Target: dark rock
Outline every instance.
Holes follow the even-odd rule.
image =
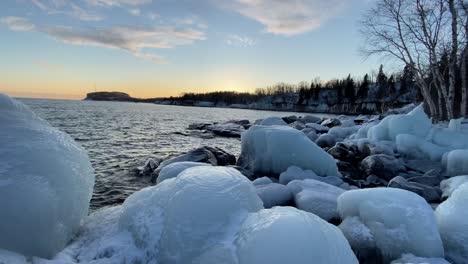
[[[320,123],[322,120],[323,119],[312,115],[306,115],[304,116],[299,118],[299,122],[300,121],[303,123]]]
[[[336,143],[336,137],[330,134],[323,134],[319,136],[315,142],[316,144],[322,148],[324,148],[329,147],[327,148],[333,147]]]
[[[361,162],[360,166],[366,175],[376,175],[381,178],[388,181],[392,179],[397,176],[400,171],[405,171],[405,167],[403,166],[402,162],[394,157],[383,154],[373,155],[366,158]]]
[[[339,119],[333,118],[328,118],[330,119],[325,119],[321,124],[322,126],[331,127],[329,128],[333,127],[342,125],[341,124],[341,121]]]
[[[225,137],[229,137],[240,138],[242,133],[246,130],[244,128],[242,125],[231,123],[226,123],[224,124],[217,124],[211,125],[206,127],[206,131],[207,130],[218,136]]]
[[[156,169],[162,161],[162,159],[156,158],[157,159],[149,158],[143,166],[137,168],[138,170],[138,175],[141,176],[148,176],[152,174]]]
[[[409,191],[413,192],[419,195],[429,202],[439,202],[441,197],[440,195],[435,188],[418,183],[414,182],[410,182],[408,181],[404,178],[400,176],[398,176],[394,178],[389,182],[388,187],[403,189]]]
[[[206,122],[202,123],[193,123],[188,126],[188,129],[195,130],[204,130],[209,126],[216,124],[217,123],[209,123]]]
[[[205,146],[202,148],[204,148],[210,151],[215,157],[217,161],[217,165],[220,166],[235,165],[236,163],[236,157],[233,155],[220,148],[216,147]]]
[[[283,206],[290,205],[292,202],[294,197],[290,190],[284,185],[276,183],[268,183],[270,184],[256,185],[255,186],[258,195],[263,202],[265,208],[271,208],[275,206]]]
[[[289,124],[289,126],[298,130],[303,130],[305,128],[305,124],[299,121],[295,121],[295,122]]]
[[[366,188],[386,186],[388,185],[388,181],[385,180],[375,175],[369,175],[366,179],[365,181],[361,181],[361,188],[365,187]]]
[[[241,120],[231,120],[225,123],[230,123],[240,125],[244,127],[244,129],[248,129],[251,125],[250,121],[245,119]]]
[[[417,171],[422,173],[426,173],[432,171],[434,171],[431,173],[436,173],[440,174],[442,170],[442,166],[440,162],[430,161],[432,160],[427,160],[423,159],[425,160],[407,160],[405,163],[406,168],[409,170]]]
[[[339,170],[343,177],[348,178],[355,180],[365,179],[366,175],[355,165],[352,164],[352,163],[344,161],[338,161],[337,164]],[[357,184],[354,185],[358,186]]]
[[[298,117],[293,115],[294,116],[282,117],[283,121],[287,123],[288,124],[290,124],[298,120]]]
[[[440,182],[445,178],[438,176],[429,176],[423,175],[423,176],[408,178],[408,181],[411,182],[419,183],[425,185],[430,186],[432,187],[439,186]]]

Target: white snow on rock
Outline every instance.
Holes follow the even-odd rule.
[[[395,260],[390,263],[393,264],[450,264],[449,262],[442,258],[423,258],[415,256],[411,254],[405,254],[399,259]]]
[[[348,243],[339,229],[314,215],[291,207],[274,207],[276,208],[262,210],[257,213],[250,214],[241,227],[239,237],[236,241],[239,264],[257,264],[261,263],[276,264],[292,263],[297,264],[323,263],[332,264],[349,264],[358,263]]]
[[[455,150],[448,152],[446,157],[444,159],[446,166],[446,171],[448,175],[452,176],[467,175],[468,173],[468,149],[464,149],[466,150]]]
[[[262,120],[258,123],[258,125],[267,126],[287,126],[287,124],[282,118],[278,117],[269,117]]]
[[[360,126],[353,126],[355,125],[348,127],[334,127],[329,130],[328,134],[334,135],[337,139],[342,139],[339,141],[341,141],[348,137],[359,130]]]
[[[337,211],[337,200],[340,195],[345,192],[345,190],[320,181],[309,179],[300,181],[296,180],[289,182],[287,186],[294,195],[294,200],[296,204],[297,208],[314,214],[327,221],[338,218],[340,217]]]
[[[319,177],[313,171],[309,170],[303,170],[300,168],[296,166],[290,166],[287,170],[281,173],[279,177],[279,183],[285,185],[294,180],[314,179],[315,177]]]
[[[156,255],[159,262],[164,263],[189,263],[204,253],[205,250],[214,246],[226,239],[231,225],[239,226],[239,222],[250,212],[255,212],[263,208],[262,202],[257,195],[254,187],[248,179],[233,168],[199,166],[186,169],[175,178],[164,181],[154,187],[147,188],[130,196],[124,203],[124,212],[120,222],[121,229],[130,231],[140,247],[144,248],[148,255]]]
[[[330,130],[329,128],[316,123],[309,123],[305,124],[306,128],[310,128],[315,130],[318,133],[326,133]]]
[[[162,168],[160,172],[156,182],[158,184],[163,181],[172,178],[174,178],[183,171],[189,168],[199,166],[212,166],[211,164],[196,162],[184,161],[186,162],[178,162],[172,163]]]
[[[446,256],[446,258],[454,263],[465,263],[468,259],[468,183],[466,183],[456,189],[449,198],[438,206],[435,212],[440,232],[444,245]]]
[[[452,177],[451,178],[444,180],[440,182],[440,188],[442,191],[442,198],[446,198],[450,197],[455,190],[465,183],[468,183],[468,175],[464,175],[460,176]]]
[[[258,196],[260,197],[263,202],[263,206],[266,208],[271,208],[275,206],[282,206],[286,205],[293,200],[293,196],[290,190],[284,185],[276,183],[269,183],[271,184],[257,185],[255,186],[257,191]]]
[[[257,186],[258,185],[262,185],[266,184],[273,183],[273,182],[270,178],[265,176],[265,177],[258,178],[253,181],[252,180],[253,185]]]
[[[425,138],[429,132],[432,126],[431,120],[424,111],[423,105],[421,104],[409,113],[404,115],[392,115],[388,116],[382,120],[379,124],[372,127],[368,130],[368,138],[374,140],[378,141],[383,140],[390,140],[395,141],[397,135],[402,134],[408,134],[416,136],[420,138]]]
[[[380,251],[385,261],[390,261],[399,258],[402,254],[409,253],[422,257],[435,258],[444,256],[444,250],[437,226],[436,220],[431,206],[421,197],[414,193],[399,189],[387,188],[375,188],[371,189],[353,190],[343,193],[338,199],[338,210],[342,218],[357,217],[359,221],[369,229],[375,241],[376,246]],[[359,251],[359,245],[351,245],[353,249]],[[352,237],[349,241],[356,241]]]
[[[0,202],[0,239],[0,247],[29,256],[39,256],[45,258],[50,258],[63,248],[76,232],[82,219],[88,214],[88,209],[94,183],[94,173],[86,152],[68,135],[52,127],[46,122],[35,115],[23,104],[4,95],[0,94]]]
[[[302,132],[286,126],[274,126],[270,127],[264,126],[253,126],[242,135],[242,151],[238,161],[238,165],[253,171],[255,174],[272,175],[278,175],[294,165],[306,170],[312,170],[317,174],[323,176],[333,175],[334,176],[340,176],[336,163],[332,156],[327,153],[310,140]]]

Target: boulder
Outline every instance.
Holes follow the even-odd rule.
[[[285,123],[290,124],[298,120],[298,117],[293,115],[291,116],[284,117],[282,118]]]
[[[439,202],[441,197],[439,193],[432,187],[424,185],[420,183],[414,182],[410,182],[404,178],[400,176],[396,176],[398,177],[395,177],[389,182],[388,187],[402,189],[413,192],[419,195],[424,198],[427,202],[434,203]]]
[[[150,176],[159,165],[162,161],[161,159],[157,159],[149,158],[145,163],[143,166],[137,168],[139,177],[140,176]]]
[[[341,121],[339,119],[335,118],[327,118],[329,119],[325,119],[321,124],[323,126],[325,126],[330,128],[332,127],[339,126],[341,125]]]
[[[324,148],[328,148],[333,147],[336,143],[336,138],[334,135],[328,134],[323,134],[319,136],[315,142],[319,147]]]
[[[305,128],[305,124],[299,121],[295,121],[295,122],[289,124],[289,126],[298,130],[301,130]]]
[[[321,122],[322,120],[323,119],[312,115],[306,115],[301,117],[300,116],[299,121],[301,121],[303,123],[317,123],[317,124]]]
[[[271,208],[277,206],[285,206],[291,204],[292,200],[293,200],[293,196],[290,190],[284,185],[276,183],[270,183],[268,184],[255,185],[256,190],[258,195],[263,202],[263,206],[266,208]]]
[[[404,171],[405,167],[403,166],[402,162],[394,157],[383,154],[373,155],[366,158],[361,162],[361,168],[365,173],[367,175],[376,175],[388,181],[397,176],[399,171]]]

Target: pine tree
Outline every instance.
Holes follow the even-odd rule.
[[[366,74],[365,75],[361,84],[359,88],[358,94],[358,98],[364,99],[365,98],[368,96],[368,91],[370,83],[369,76],[370,75]]]
[[[380,65],[379,71],[377,76],[378,94],[377,92],[378,99],[382,99],[384,96],[386,92],[388,84],[388,79],[384,72],[383,71],[383,65]]]
[[[351,76],[350,74],[349,74],[345,82],[345,88],[344,86],[345,93],[345,97],[352,103],[356,102],[355,101],[355,85],[354,81]]]

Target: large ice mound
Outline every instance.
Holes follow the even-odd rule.
[[[168,179],[177,177],[178,174],[187,169],[192,167],[201,166],[211,166],[213,165],[207,163],[195,162],[186,161],[184,162],[175,162],[166,166],[163,167],[159,174],[156,182],[158,184],[163,181]]]
[[[240,231],[238,239],[236,241],[239,264],[256,264],[260,263],[279,264],[287,263],[302,264],[316,263],[339,264],[350,264],[358,262],[345,238],[338,228],[324,221],[313,214],[309,213],[290,207],[276,207],[272,209],[266,209],[256,213],[250,214],[243,224]]]
[[[252,126],[252,127],[242,135],[242,151],[237,164],[252,171],[257,174],[272,175],[278,175],[286,170],[291,166],[297,166],[305,170],[313,170],[317,175],[324,176],[335,176],[340,175],[335,160],[327,153],[313,142],[302,132],[287,126]]]
[[[248,213],[256,212],[263,208],[262,202],[257,195],[254,186],[248,179],[234,168],[199,166],[186,169],[175,178],[166,180],[155,186],[144,189],[130,196],[123,205],[124,209],[120,222],[121,229],[130,231],[138,245],[148,252],[147,256],[154,256],[160,263],[189,263],[198,258],[203,258],[202,254],[208,254],[207,250],[214,247],[231,236],[230,229],[237,228]]]
[[[409,253],[420,257],[435,258],[444,256],[444,250],[433,211],[430,205],[421,197],[411,192],[399,189],[389,188],[375,188],[371,189],[353,190],[343,193],[338,199],[338,211],[343,219],[354,217],[355,229],[360,230],[368,229],[371,235],[365,236],[372,238],[383,259],[387,262],[399,258],[402,254]],[[354,234],[348,230],[353,229],[353,225],[348,224],[344,231],[345,235]],[[361,252],[360,244],[350,244],[355,251]],[[363,239],[355,239],[349,236],[348,241],[360,241]]]
[[[454,190],[450,197],[444,202],[437,207],[435,213],[439,227],[439,229],[444,245],[446,252],[446,258],[454,263],[467,263],[468,257],[468,183],[465,183]]]
[[[0,93],[0,202],[0,248],[11,250],[30,256],[51,257],[64,247],[76,231],[81,221],[87,214],[94,184],[94,173],[86,153],[70,136],[51,127],[48,123],[36,116],[23,104]]]

